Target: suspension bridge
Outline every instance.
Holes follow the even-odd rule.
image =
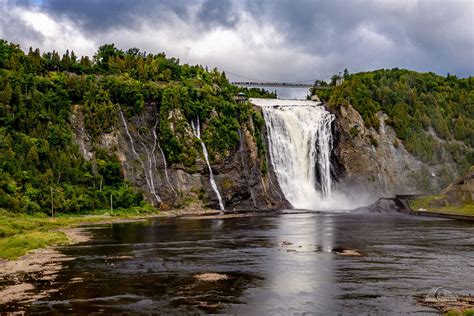
[[[246,81],[247,82],[240,81],[233,81],[235,82],[230,82],[234,85],[244,87],[273,87],[294,88],[309,88],[313,87],[313,84],[305,83],[300,83],[278,82],[268,82]]]
[[[290,82],[282,82],[268,81],[250,78],[229,72],[226,72],[236,77],[247,79],[247,81],[232,81],[231,84],[241,87],[267,87],[290,88],[307,88],[326,89],[330,89],[330,87],[325,85],[315,85],[316,80],[322,80],[331,76],[332,75],[328,75],[317,79],[313,79],[300,81]]]

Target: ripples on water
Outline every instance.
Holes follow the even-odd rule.
[[[247,218],[215,219],[157,219],[146,222],[108,225],[92,229],[94,241],[86,245],[61,248],[63,252],[77,259],[68,262],[55,281],[36,284],[38,290],[60,289],[47,297],[28,305],[8,306],[9,310],[25,309],[29,312],[82,313],[101,312],[107,314],[119,312],[199,313],[278,314],[309,313],[324,314],[347,313],[356,314],[417,313],[435,311],[417,304],[414,295],[423,295],[436,286],[442,286],[463,295],[473,291],[474,228],[471,224],[458,221],[420,218],[405,215],[324,213],[310,213],[306,212]],[[194,275],[207,272],[227,274],[228,279],[214,282],[199,281]],[[358,250],[363,256],[340,256],[331,251],[337,248]]]

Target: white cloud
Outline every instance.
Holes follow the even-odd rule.
[[[14,8],[12,11],[12,15],[16,17],[25,25],[41,35],[37,40],[27,43],[21,43],[24,48],[31,46],[35,47],[38,46],[47,51],[55,50],[61,52],[65,52],[67,49],[75,51],[76,55],[89,54],[95,50],[96,44],[85,36],[76,25],[73,24],[70,20],[62,19],[54,19],[46,13],[40,11],[34,7],[28,8]]]

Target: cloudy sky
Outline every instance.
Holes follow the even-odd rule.
[[[224,70],[229,74],[236,74],[254,79],[297,81],[321,78],[348,68],[350,72],[396,67],[435,72],[444,75],[449,73],[464,77],[474,74],[474,0],[421,1],[411,0],[234,0],[13,0],[0,0],[0,37],[19,44],[24,49],[32,47],[63,52],[68,48],[74,50],[77,55],[92,55],[100,44],[113,43],[124,50],[133,46],[152,53],[164,52],[187,63],[199,63]]]

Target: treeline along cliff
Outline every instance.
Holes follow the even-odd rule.
[[[275,95],[256,89],[241,89],[231,85],[224,74],[215,70],[209,71],[200,66],[180,65],[178,60],[161,54],[144,54],[137,49],[119,50],[113,45],[102,45],[92,59],[85,57],[79,59],[72,53],[66,52],[62,57],[56,52],[40,54],[38,49],[24,53],[17,45],[0,41],[0,173],[0,207],[10,210],[32,212],[49,210],[53,195],[55,209],[65,212],[75,212],[108,207],[112,195],[115,207],[128,207],[141,204],[145,200],[157,207],[178,207],[200,202],[213,207],[217,201],[209,182],[209,172],[204,161],[201,143],[195,136],[190,123],[200,120],[201,139],[206,145],[216,180],[228,207],[253,208],[278,208],[286,205],[272,176],[265,155],[264,125],[262,116],[247,103],[237,104],[234,99],[235,94],[244,91],[248,96],[271,97]]]
[[[38,49],[25,53],[16,45],[0,40],[0,208],[21,212],[48,212],[53,195],[56,210],[64,212],[79,212],[109,207],[111,195],[116,207],[129,207],[148,203],[160,208],[183,207],[193,204],[218,207],[217,197],[211,186],[209,170],[205,161],[201,141],[205,144],[216,183],[227,209],[267,209],[288,207],[288,203],[283,197],[269,159],[265,125],[261,111],[247,102],[237,103],[234,98],[241,91],[249,97],[271,98],[276,96],[262,90],[238,88],[230,84],[224,73],[199,66],[181,65],[178,60],[161,54],[146,54],[137,49],[119,50],[112,44],[101,46],[93,58],[75,56],[71,51],[60,56],[57,52],[41,54]],[[343,190],[351,188],[366,189],[375,194],[397,193],[402,189],[430,191],[448,182],[473,163],[474,80],[418,73],[395,69],[346,76],[344,84],[318,92],[331,111],[336,114],[337,143],[334,150],[342,169],[338,186]],[[196,128],[201,131],[200,140],[196,136]]]

